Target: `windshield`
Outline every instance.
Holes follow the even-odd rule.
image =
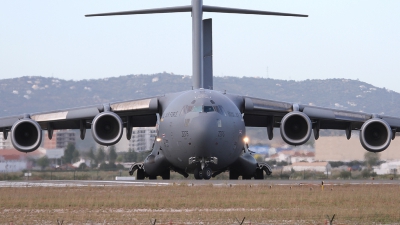
[[[190,112],[200,112],[198,113],[206,112],[204,113],[212,112],[216,112],[224,116],[226,116],[225,110],[224,110],[222,106],[218,105],[219,106],[205,106],[201,105],[195,106],[185,105],[182,109],[180,113],[180,115],[185,115]]]
[[[204,112],[213,112],[214,110],[213,106],[204,106]]]
[[[203,112],[203,106],[194,106],[191,111],[192,112]]]

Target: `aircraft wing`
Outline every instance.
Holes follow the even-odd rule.
[[[296,110],[304,113],[312,120],[320,120],[320,129],[347,129],[347,124],[351,123],[359,125],[372,118],[372,114],[333,109],[306,105],[297,105],[292,103],[249,97],[245,97],[244,119],[246,126],[257,127],[266,127],[266,121],[260,123],[260,118],[270,117],[274,117],[274,127],[278,127],[281,120],[286,114]],[[400,126],[400,118],[398,123]],[[358,127],[359,126],[354,126],[354,128]]]
[[[394,139],[396,133],[400,128],[400,118],[374,114],[319,107],[314,106],[290,103],[251,97],[243,96],[244,106],[243,104],[244,121],[246,126],[253,127],[267,127],[269,138],[272,139],[272,128],[276,127],[280,127],[282,134],[282,129],[289,129],[281,124],[284,123],[289,123],[288,117],[296,115],[298,120],[302,117],[306,123],[308,119],[314,132],[315,139],[319,138],[319,129],[328,129],[345,130],[348,139],[350,138],[351,130],[361,130],[366,133],[361,135],[361,139],[369,140],[381,138],[387,133],[387,138]],[[374,151],[373,145],[365,147],[363,143],[361,144],[368,150]],[[293,117],[292,122],[297,119]],[[390,142],[389,139],[386,148]],[[293,142],[292,144],[297,144]]]
[[[124,101],[99,105],[98,105],[54,111],[29,114],[0,118],[0,131],[3,131],[4,136],[7,137],[8,133],[17,121],[24,120],[35,121],[43,131],[44,130],[79,129],[83,131],[91,128],[92,122],[95,117],[102,113],[111,112],[119,116],[121,120],[123,127],[148,127],[155,126],[157,121],[156,113],[158,112],[158,97]],[[84,134],[81,133],[81,138],[84,139]],[[52,133],[48,135],[51,137]]]
[[[248,97],[244,97],[245,106],[244,109],[244,118],[246,126],[257,127],[266,127],[266,122],[259,119],[264,118],[269,116],[275,119],[274,127],[279,127],[279,123],[283,116],[290,112],[297,110],[307,115],[312,121],[319,120],[320,122],[320,129],[332,129],[345,130],[349,124],[352,124],[352,130],[360,129],[363,123],[372,118],[376,117],[384,120],[394,129],[400,129],[400,118],[373,114],[369,113],[342,110],[306,105],[297,105],[293,103],[283,102],[258,98]]]

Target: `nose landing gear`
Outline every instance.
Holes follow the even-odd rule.
[[[200,169],[202,168],[196,168],[194,171],[194,176],[196,180],[200,180],[203,179],[203,170]]]
[[[202,180],[200,179],[209,180],[212,176],[212,171],[210,167],[207,166],[202,169],[200,167],[195,169],[194,172],[194,176],[196,180]]]
[[[204,158],[193,157],[189,158],[189,164],[198,163],[201,165],[194,170],[194,175],[195,179],[199,180],[203,179],[208,180],[211,178],[213,173],[211,169],[208,165],[210,163],[216,164],[218,163],[218,159],[216,157]]]

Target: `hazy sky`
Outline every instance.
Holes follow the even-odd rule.
[[[256,0],[249,1],[229,0],[204,0],[204,5],[211,5],[282,12],[308,14],[309,18],[283,17],[208,13],[204,13],[204,18],[213,18],[214,64],[214,75],[219,76],[254,76],[296,80],[338,78],[358,79],[379,87],[383,87],[400,92],[400,1],[278,1]],[[84,14],[184,5],[189,5],[191,0],[171,0],[167,1],[133,0],[106,1],[102,0],[71,0],[67,1],[43,0],[31,1],[13,0],[0,2],[0,79],[34,75],[75,80],[110,77],[131,74],[151,74],[165,71],[177,74],[191,75],[191,20],[190,13],[184,13],[84,18]]]

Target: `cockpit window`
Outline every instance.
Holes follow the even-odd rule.
[[[225,111],[221,105],[217,105],[219,106],[213,106],[215,111],[224,116],[228,116],[227,115]]]
[[[203,112],[203,106],[194,106],[192,110],[190,111],[193,112]]]
[[[202,106],[197,106],[185,105],[180,112],[180,116],[185,115],[190,112],[207,112],[216,112],[224,116],[228,116],[227,115],[225,111],[221,105],[213,106],[206,106],[200,105]]]
[[[214,111],[214,107],[212,106],[204,106],[204,112],[213,112]]]

